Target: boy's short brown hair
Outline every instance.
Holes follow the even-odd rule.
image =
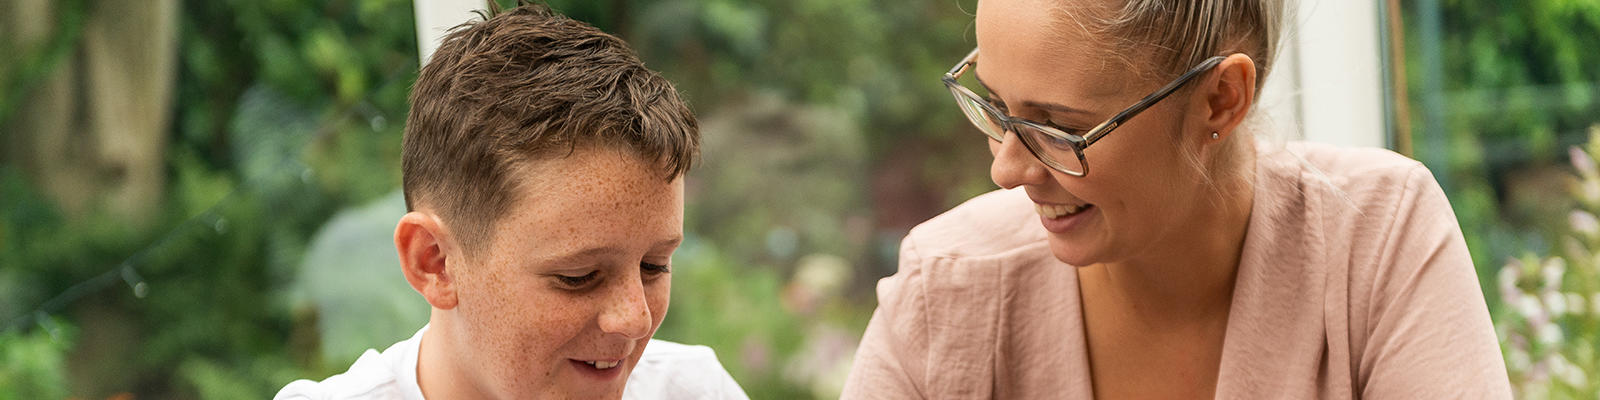
[[[451,30],[419,75],[410,97],[411,108],[404,133],[402,163],[403,189],[409,211],[424,203],[436,209],[469,251],[485,245],[496,218],[515,202],[511,170],[520,163],[565,156],[581,146],[607,146],[631,150],[648,162],[656,162],[665,180],[675,179],[688,171],[698,153],[699,135],[696,120],[673,86],[653,71],[647,69],[625,42],[596,28],[555,13],[543,5],[526,4],[504,12],[492,11],[482,21],[466,23]]]

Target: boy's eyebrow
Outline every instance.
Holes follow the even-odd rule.
[[[580,265],[587,261],[602,257],[607,254],[620,252],[620,249],[609,246],[585,249],[585,250],[545,259],[541,264],[552,266],[558,268],[562,268]]]
[[[1024,106],[1060,112],[1060,113],[1094,115],[1091,112],[1057,103],[1051,103],[1032,101],[1030,100],[1021,102]],[[978,74],[975,68],[973,70],[973,77],[984,89],[990,93],[991,100],[999,100],[1000,94],[985,83]]]
[[[576,265],[593,259],[602,258],[607,255],[621,253],[625,251],[621,248],[616,246],[601,246],[586,249],[564,255],[548,258],[542,262],[542,264],[559,266]],[[682,243],[684,237],[680,235],[660,241],[653,245],[652,249],[669,248],[675,248]]]
[[[658,242],[651,248],[675,248],[682,244],[684,238],[682,235],[678,235]]]

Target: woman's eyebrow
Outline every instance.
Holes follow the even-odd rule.
[[[1042,109],[1067,114],[1076,114],[1093,115],[1093,113],[1086,110],[1076,108],[1057,103],[1040,102],[1029,100],[1025,100],[1020,103],[1025,106]],[[997,99],[1002,96],[998,92],[994,90],[982,80],[975,67],[973,70],[973,77],[984,89],[990,93],[992,98]]]
[[[991,94],[991,97],[999,97],[998,92],[994,91],[990,86],[986,84],[979,74],[976,68],[972,68],[973,76],[976,81],[988,92]]]

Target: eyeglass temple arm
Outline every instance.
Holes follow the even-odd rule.
[[[979,50],[978,48],[974,48],[968,55],[963,58],[961,62],[957,63],[952,69],[945,74],[945,77],[953,80],[962,73],[964,73],[967,68],[974,63],[974,62]]]
[[[1206,60],[1200,64],[1188,71],[1182,76],[1153,93],[1145,97],[1131,107],[1117,114],[1100,125],[1093,128],[1085,138],[1085,147],[1094,143],[1127,120],[1147,109],[1202,73],[1208,71],[1224,60],[1225,56],[1217,56]]]

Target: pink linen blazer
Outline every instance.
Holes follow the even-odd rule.
[[[1412,399],[1510,398],[1509,382],[1490,319],[1463,237],[1447,199],[1425,166],[1390,151],[1295,143],[1258,157],[1256,190],[1224,342],[1215,397],[1279,399],[1326,398]],[[902,245],[899,272],[878,282],[878,306],[862,340],[842,397],[846,399],[1093,399],[1075,268],[1054,259],[1028,197],[1020,189],[983,194],[913,229]]]

